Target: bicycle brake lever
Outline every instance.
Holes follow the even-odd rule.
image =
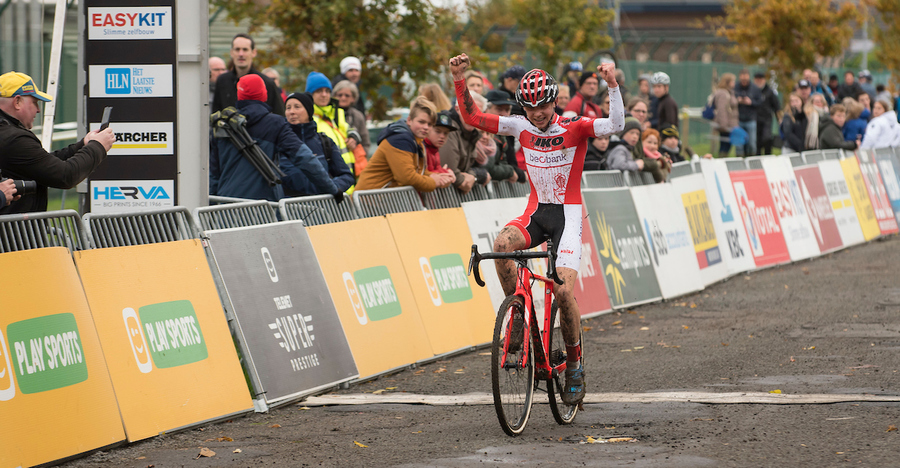
[[[468,275],[472,275],[474,270],[474,275],[476,283],[480,286],[484,288],[485,283],[480,276],[480,273],[478,267],[479,264],[482,259],[482,257],[478,252],[476,244],[473,244],[468,269]]]

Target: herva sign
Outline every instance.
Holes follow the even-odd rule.
[[[89,7],[88,12],[88,40],[137,40],[172,39],[172,7]]]
[[[389,270],[386,266],[381,265],[358,270],[352,273],[344,272],[342,276],[344,284],[359,323],[364,325],[371,321],[378,321],[388,319],[400,315],[402,310]]]
[[[0,353],[5,354],[0,360],[0,370],[0,401],[7,401],[15,396],[15,382],[22,394],[29,394],[43,392],[73,385],[87,380],[88,376],[87,364],[83,352],[83,347],[75,317],[71,312],[34,318],[12,323],[7,327],[6,344],[0,333]]]
[[[466,269],[459,254],[451,253],[428,258],[420,257],[419,264],[426,283],[428,287],[429,294],[434,305],[439,307],[443,303],[452,303],[470,300],[473,296],[467,275]]]
[[[170,180],[90,180],[91,211],[95,213],[114,212],[142,208],[158,208],[174,206],[174,181]]]
[[[166,368],[175,367],[203,360],[208,357],[208,351],[193,307],[187,299],[142,306],[137,313],[133,308],[125,308],[122,313],[125,326],[137,366],[142,373],[150,373],[154,368]]]

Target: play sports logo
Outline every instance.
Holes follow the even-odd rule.
[[[343,272],[342,278],[356,316],[361,325],[365,325],[370,321],[378,321],[388,319],[400,315],[402,311],[390,273],[386,266],[376,266],[352,272]]]
[[[467,277],[465,268],[460,255],[455,253],[435,256],[429,258],[420,257],[419,264],[426,283],[431,300],[435,306],[439,306],[443,303],[451,303],[467,301],[473,297],[472,291]]]
[[[73,385],[87,380],[88,374],[81,338],[74,315],[70,313],[64,313],[29,319],[12,323],[7,327],[5,337],[0,330],[0,401],[7,401],[16,396],[16,388],[24,394],[38,393]]]
[[[180,366],[203,360],[208,357],[208,350],[194,308],[188,299],[154,304],[141,307],[137,312],[132,308],[125,308],[122,313],[126,331],[138,369],[143,373],[150,373],[154,367],[160,369]]]

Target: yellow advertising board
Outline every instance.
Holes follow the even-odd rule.
[[[424,327],[389,226],[384,216],[316,226],[307,228],[318,260],[323,272],[361,377],[366,377],[431,357],[434,353]]]
[[[30,466],[49,462],[116,443],[125,439],[116,399],[85,296],[69,251],[61,246],[26,251],[0,254],[0,271],[16,273],[3,275],[3,291],[0,295],[0,420],[0,467]]]
[[[471,250],[472,240],[463,210],[456,208],[391,214],[387,215],[387,220],[392,232],[425,328],[435,353],[440,354],[468,346],[490,342],[495,314],[486,289],[477,286],[473,278],[467,277],[467,268]]]
[[[878,237],[881,233],[875,213],[866,188],[857,158],[854,156],[840,161],[841,165],[851,197],[857,213],[865,240],[868,241]]]
[[[157,244],[91,250],[75,253],[75,259],[103,349],[129,441],[141,440],[169,430],[251,410],[253,406],[218,294],[199,239]]]

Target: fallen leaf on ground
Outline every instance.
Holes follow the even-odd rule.
[[[446,368],[442,367],[437,369],[432,373],[442,373],[446,372]]]
[[[641,327],[640,329],[641,331],[645,331],[649,330],[649,327]]]
[[[387,387],[386,390],[395,390],[399,387]]]
[[[697,308],[697,304],[696,304],[692,302],[690,305],[690,308]]]
[[[478,353],[478,355],[483,356],[489,356],[493,353],[489,352],[481,352],[483,353]]]
[[[636,312],[632,310],[628,310],[627,313],[630,314],[636,315],[637,314]]]
[[[220,442],[224,442],[225,441],[229,442],[233,441],[233,438],[227,437],[218,437],[216,440]]]
[[[625,349],[621,350],[621,352],[632,352],[632,350],[630,349]]]
[[[779,389],[777,389],[769,391],[769,393],[774,394],[780,394],[783,392]]]
[[[891,432],[896,431],[899,429],[894,425],[889,425],[888,430],[887,428],[886,432]]]
[[[364,448],[368,448],[368,446],[361,443],[357,441],[354,441],[354,444],[359,447]]]
[[[141,456],[136,458],[138,460],[146,459],[146,457],[145,456]]]
[[[723,343],[725,342],[721,343],[721,345],[726,347],[730,345],[727,343]]]
[[[215,452],[205,447],[200,449],[200,452],[198,456],[193,459],[198,459],[202,457],[213,457],[216,455]]]
[[[465,374],[464,369],[456,369],[458,370],[454,371],[454,374]]]
[[[268,427],[272,428],[279,428],[283,427],[281,425],[276,423],[277,424],[273,424]]]
[[[785,284],[784,287],[784,289],[787,289],[785,290],[789,289],[789,286]]]
[[[309,410],[310,408],[311,407],[304,406],[302,407],[300,407],[299,410]]]
[[[682,325],[683,329],[689,329],[689,326],[685,325]]]
[[[644,349],[644,347],[642,346],[636,346],[638,347],[634,347],[633,349],[638,350]]]
[[[242,453],[242,450],[238,448],[238,449],[233,450],[233,453]]]
[[[372,392],[372,393],[377,395],[382,393],[385,392],[385,389],[380,389]]]
[[[583,329],[583,331],[591,331],[593,328],[594,327],[584,326]]]
[[[614,326],[619,325],[623,322],[620,320],[618,320],[614,322],[610,325]]]
[[[420,375],[424,373],[426,372],[424,371],[426,370],[422,369],[414,372],[415,375]],[[489,352],[488,354],[490,354]]]

